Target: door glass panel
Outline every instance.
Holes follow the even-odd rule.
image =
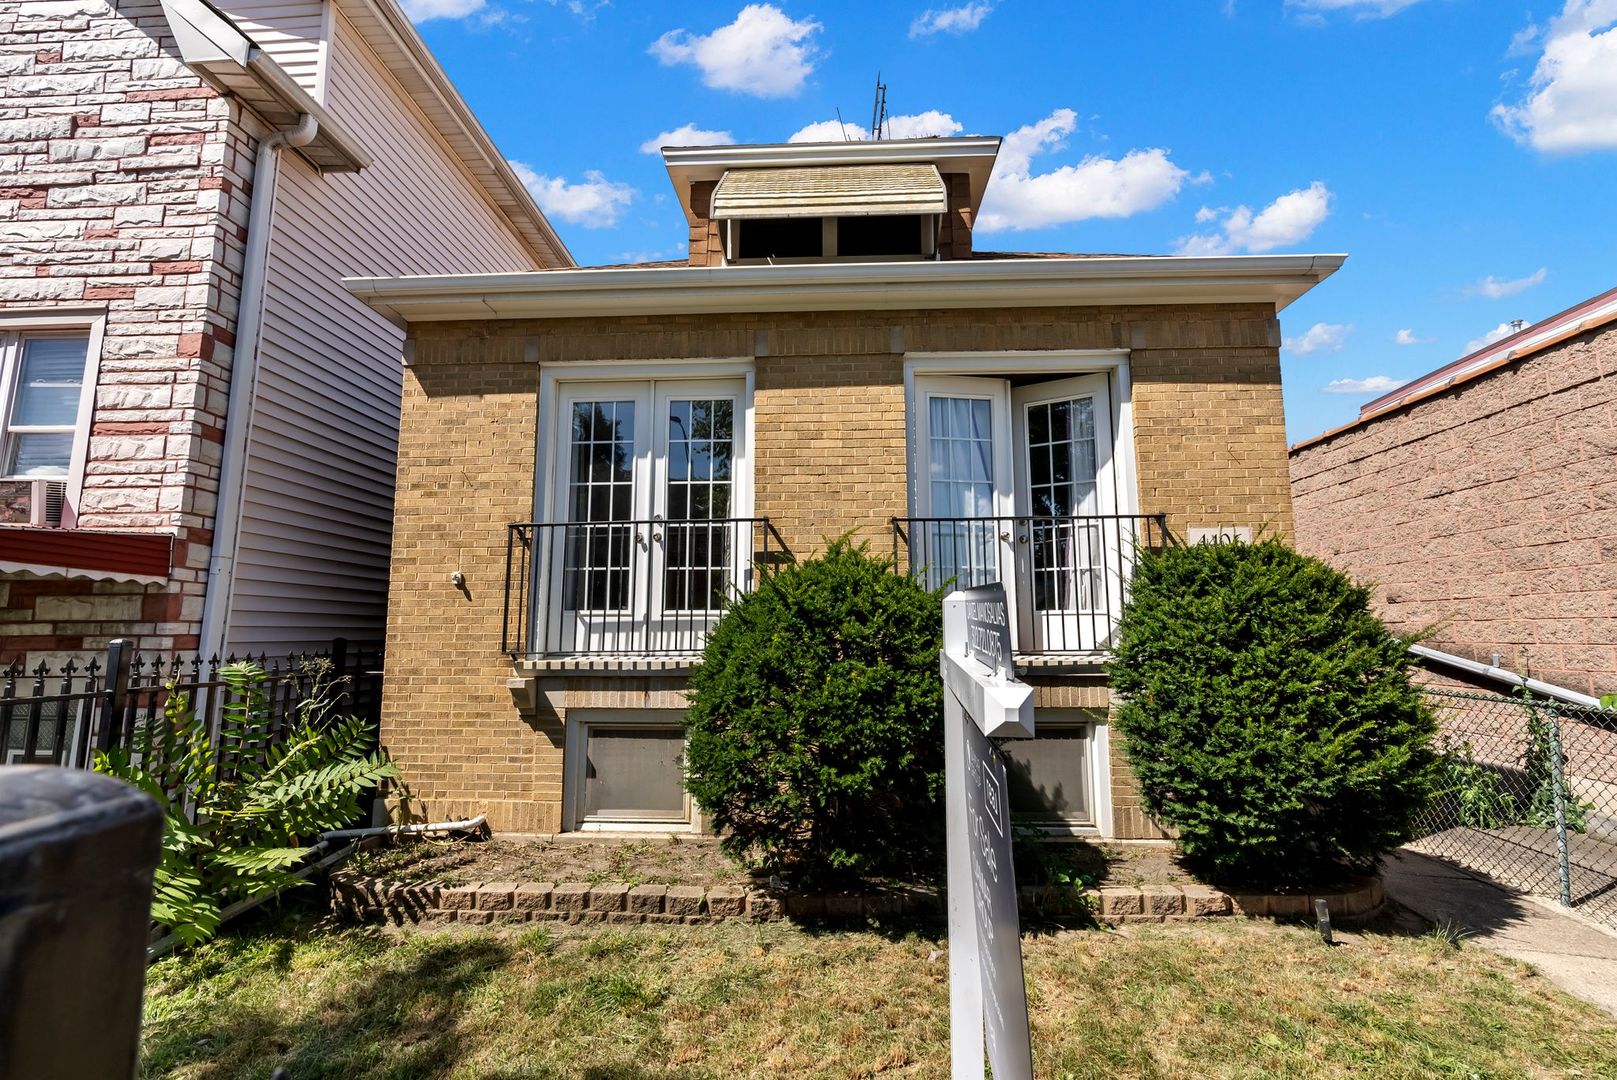
[[[722,606],[729,584],[734,526],[729,523],[733,496],[734,402],[730,397],[669,400],[665,539],[664,610],[716,610]]]
[[[569,610],[616,611],[627,608],[629,600],[630,565],[634,527],[626,523],[632,517],[635,415],[634,401],[575,401],[571,419],[568,518],[564,570],[566,605]]]
[[[966,588],[1000,579],[995,547],[994,482],[992,403],[986,399],[933,396],[928,398],[929,477],[930,513],[936,520],[926,525],[920,551],[930,587],[938,588],[953,579],[955,588]]]
[[[683,821],[689,818],[682,779],[683,731],[676,727],[622,727],[615,725],[590,726],[587,730],[584,788],[584,817],[596,819]]]
[[[1036,608],[1042,611],[1090,610],[1095,606],[1100,579],[1102,523],[1084,518],[1097,511],[1097,457],[1094,398],[1082,397],[1032,405],[1027,408],[1029,503],[1034,520],[1031,524],[1033,594]]]

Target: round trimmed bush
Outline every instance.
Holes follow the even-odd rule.
[[[1406,641],[1393,635],[1369,609],[1369,591],[1317,559],[1303,556],[1276,539],[1257,542],[1179,546],[1141,555],[1122,617],[1110,678],[1123,700],[1115,719],[1149,811],[1176,829],[1186,860],[1216,880],[1235,885],[1323,884],[1347,871],[1370,871],[1384,853],[1411,837],[1414,817],[1425,803],[1434,773],[1434,718],[1408,676],[1412,663]]]
[[[748,865],[818,886],[868,876],[935,873],[942,865],[942,688],[938,670],[941,630],[941,598],[844,538],[831,542],[823,556],[763,575],[755,591],[736,600],[716,625],[691,681],[686,768],[688,789],[718,829],[726,852]]]

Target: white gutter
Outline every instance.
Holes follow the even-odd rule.
[[[202,656],[224,655],[242,508],[249,431],[253,420],[264,297],[280,150],[308,145],[319,131],[315,117],[304,113],[295,127],[275,132],[260,141],[255,161],[234,348],[232,358],[218,492],[214,516],[214,527],[198,650]]]
[[[499,274],[344,279],[344,286],[371,306],[401,322],[487,318],[544,318],[696,313],[931,309],[1179,303],[1265,303],[1279,311],[1343,265],[1346,255],[1198,257],[1127,256],[702,267],[586,269]]]
[[[1409,645],[1409,651],[1418,656],[1452,668],[1508,685],[1524,688],[1535,694],[1586,707],[1600,708],[1599,698],[1523,676],[1511,671],[1419,645]]]

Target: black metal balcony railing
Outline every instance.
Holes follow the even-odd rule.
[[[728,600],[753,588],[755,567],[770,563],[772,531],[767,517],[711,520],[634,520],[591,523],[535,522],[509,524],[502,638],[502,650],[515,659],[605,656],[673,656],[698,654]]]
[[[1023,516],[892,519],[894,565],[923,578],[930,587],[967,588],[996,581],[1004,583],[1013,616],[1013,647],[1023,655],[1100,653],[1109,650],[1139,550],[1160,548],[1170,541],[1164,514],[1149,515]]]

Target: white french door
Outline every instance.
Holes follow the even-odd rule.
[[[1037,652],[1095,651],[1108,645],[1113,621],[1121,606],[1121,581],[1117,573],[1124,537],[1118,527],[1111,416],[1107,379],[1102,375],[1086,375],[1016,388],[1011,392],[1017,448],[1015,495],[1017,516],[1024,518],[1018,531],[1018,576],[1031,600],[1025,622]]]
[[[734,379],[563,383],[558,396],[551,521],[547,526],[549,602],[545,607],[547,653],[696,653],[750,559],[750,530],[738,523],[738,472],[745,461],[742,384]]]
[[[927,377],[917,379],[914,427],[917,446],[916,507],[919,518],[909,537],[911,565],[924,569],[930,585],[963,588],[997,580],[1006,583],[1019,652],[1088,652],[1106,647],[1121,599],[1121,582],[1107,569],[1118,565],[1123,535],[1116,518],[1118,504],[1114,474],[1112,416],[1107,376],[1094,374],[1037,382],[1013,388],[1007,379],[975,377]]]

